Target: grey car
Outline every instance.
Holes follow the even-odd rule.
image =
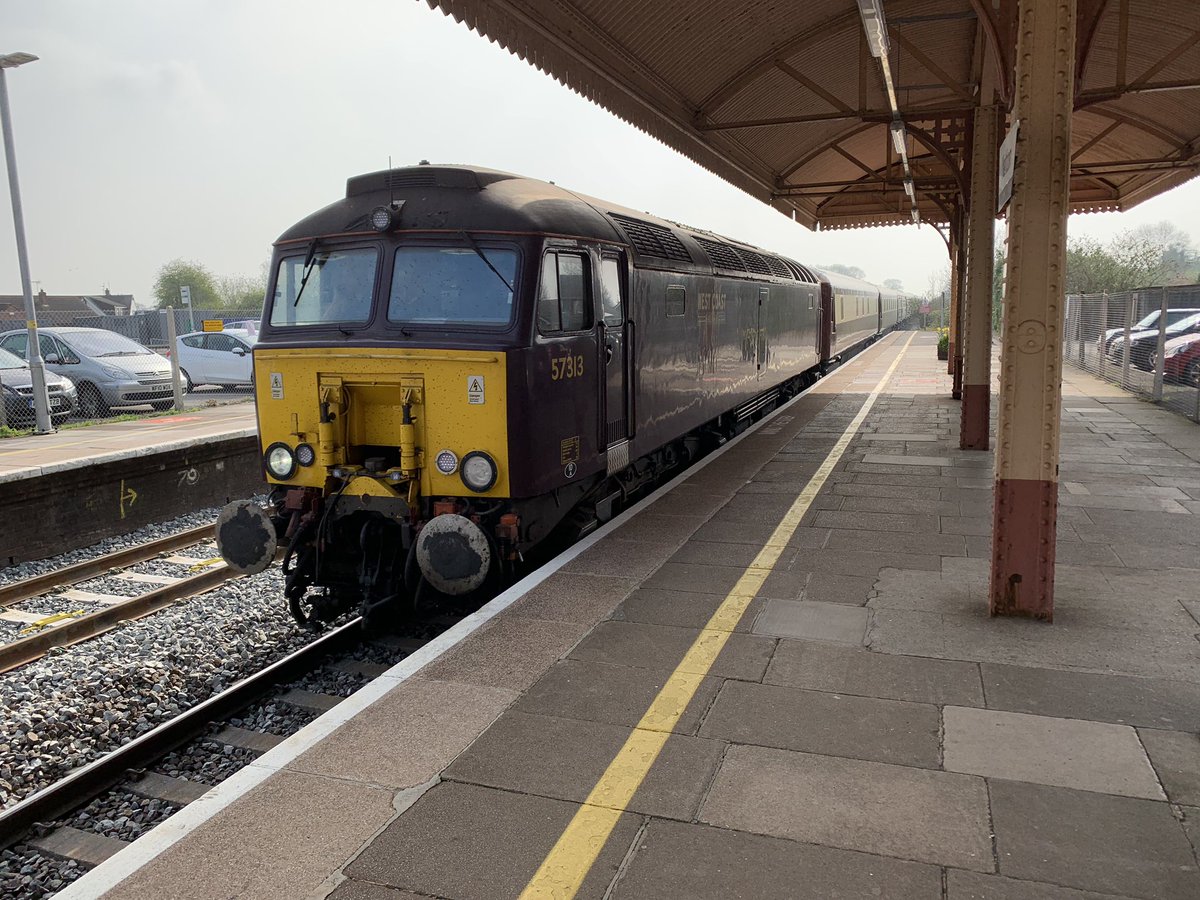
[[[32,373],[25,361],[0,348],[0,396],[3,400],[7,424],[12,425],[31,425],[35,421],[32,379]],[[46,385],[51,418],[55,425],[71,416],[77,409],[77,392],[70,379],[46,371]]]
[[[148,404],[162,411],[173,406],[173,385],[170,365],[167,359],[124,335],[101,329],[78,327],[53,327],[39,330],[40,349],[47,369],[74,382],[78,395],[79,414],[87,419],[107,415],[111,406]],[[0,334],[0,348],[23,359],[27,357],[28,339],[25,329]]]

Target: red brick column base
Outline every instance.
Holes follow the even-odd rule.
[[[960,449],[969,450],[985,450],[989,449],[990,401],[990,385],[968,385],[963,386],[963,401],[961,409],[960,436]]]
[[[952,398],[961,400],[963,388],[963,358],[961,354],[956,357],[952,357],[952,367],[951,372],[953,376]]]
[[[1020,616],[1053,621],[1055,537],[1058,488],[1057,482],[1025,479],[997,479],[995,486],[993,553],[989,610],[992,616]]]

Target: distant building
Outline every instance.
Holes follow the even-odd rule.
[[[90,295],[48,295],[44,290],[37,293],[34,298],[35,308],[40,317],[43,313],[54,319],[75,315],[80,316],[125,316],[131,313],[134,300],[132,295],[112,294],[107,288],[102,294]],[[25,320],[24,302],[22,295],[0,295],[0,320]]]

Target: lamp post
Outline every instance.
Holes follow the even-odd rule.
[[[29,338],[28,342],[27,361],[31,370],[36,434],[46,434],[54,431],[50,418],[44,364],[40,350],[25,239],[23,216],[18,183],[16,162],[6,81],[6,70],[37,60],[32,54],[18,52],[0,55],[0,121],[2,125],[19,265]]]

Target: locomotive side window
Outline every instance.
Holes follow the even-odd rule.
[[[417,324],[457,324],[477,326],[503,326],[510,322],[513,309],[513,286],[516,279],[517,254],[514,250],[488,247],[402,247],[396,251],[388,309],[388,319],[393,322]]]
[[[301,255],[281,260],[277,273],[270,319],[271,326],[281,327],[335,323],[365,323],[371,315],[378,256],[374,249],[318,250],[308,261]]]
[[[671,285],[667,287],[666,296],[665,309],[667,317],[684,317],[686,310],[686,291],[685,287],[678,285]]]
[[[592,320],[586,261],[583,253],[549,252],[544,258],[538,305],[538,327],[543,334],[558,332],[577,331],[589,328]]]
[[[621,325],[624,320],[622,312],[619,263],[616,258],[605,256],[601,261],[600,280],[601,300],[603,319],[606,326],[612,327]]]

